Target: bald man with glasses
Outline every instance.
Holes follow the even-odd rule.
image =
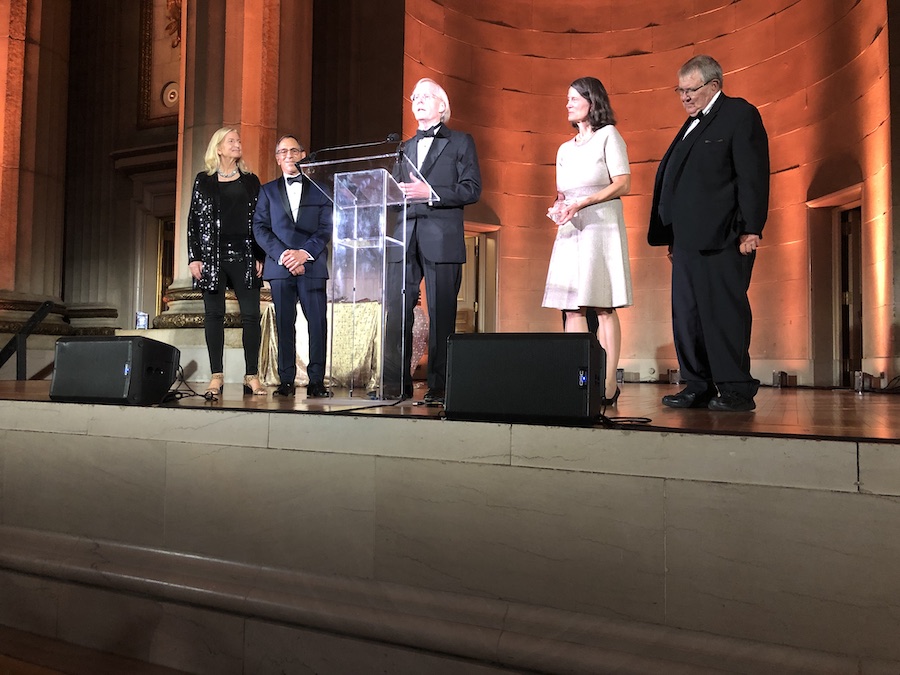
[[[307,155],[296,137],[289,134],[281,137],[276,144],[275,159],[282,175],[261,187],[253,220],[254,237],[266,254],[263,278],[269,282],[274,305],[277,336],[279,385],[274,396],[294,396],[296,373],[296,319],[298,301],[308,323],[309,351],[307,398],[330,398],[331,393],[324,383],[327,345],[326,288],[328,276],[327,247],[332,235],[332,205],[322,192],[298,172],[297,163]]]
[[[750,373],[749,349],[752,315],[747,293],[757,249],[767,217],[769,192],[769,157],[767,136],[758,110],[746,100],[724,95],[722,67],[710,56],[699,55],[686,62],[679,71],[676,92],[688,116],[659,165],[655,182],[648,234],[649,244],[669,247],[672,264],[672,310],[674,341],[682,379],[687,384],[681,392],[663,397],[663,405],[675,408],[708,408],[715,411],[742,412],[753,410],[759,383]]]

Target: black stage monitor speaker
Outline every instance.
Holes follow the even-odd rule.
[[[604,351],[594,335],[587,333],[498,333],[494,334],[454,334],[449,338],[445,409],[448,419],[589,425],[597,421],[604,389],[606,359]]]
[[[180,351],[171,345],[140,336],[117,336],[113,337],[70,337],[57,339],[55,351],[55,365],[51,382],[50,397],[53,401],[84,402],[147,405],[160,403],[176,378],[180,357]]]

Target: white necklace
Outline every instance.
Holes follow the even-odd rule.
[[[223,173],[222,171],[217,169],[217,172],[220,177],[225,178],[230,178],[234,176],[238,173],[239,169],[236,167],[234,170],[227,174]]]

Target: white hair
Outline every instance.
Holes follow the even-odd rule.
[[[449,98],[446,92],[437,82],[430,78],[421,78],[416,84],[413,91],[414,93],[422,84],[428,84],[432,86],[436,96],[443,105],[440,122],[444,123],[448,122],[451,116],[451,111]]]

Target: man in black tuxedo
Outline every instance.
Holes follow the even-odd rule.
[[[404,298],[405,330],[404,349],[401,354],[398,344],[390,345],[392,352],[385,355],[385,368],[399,384],[402,377],[404,396],[411,396],[410,357],[412,342],[413,311],[418,301],[420,283],[424,277],[429,319],[427,390],[424,398],[427,403],[443,403],[447,368],[447,340],[455,330],[458,297],[466,255],[464,236],[464,206],[476,202],[481,194],[481,177],[475,145],[471,135],[446,127],[451,113],[448,95],[435,81],[425,78],[417,83],[411,96],[412,110],[419,129],[416,136],[402,144],[402,150],[427,182],[420,181],[413,175],[402,177],[401,188],[408,199],[430,201],[408,205],[406,224],[406,284]],[[397,317],[389,317],[388,339],[398,342]],[[438,197],[433,200],[429,185]]]
[[[293,396],[295,392],[296,364],[296,344],[295,325],[298,300],[308,323],[309,351],[307,398],[329,397],[331,393],[324,384],[327,341],[326,286],[328,275],[326,247],[332,236],[332,204],[324,194],[298,172],[296,163],[305,157],[305,152],[294,135],[285,135],[277,142],[275,156],[283,175],[261,187],[253,221],[254,237],[266,253],[263,278],[269,282],[275,309],[278,340],[278,368],[280,383],[274,395]]]
[[[721,67],[712,57],[701,55],[688,60],[679,71],[676,91],[689,116],[660,163],[655,182],[648,236],[650,245],[669,245],[672,263],[672,305],[674,340],[682,378],[687,384],[681,392],[663,397],[664,405],[677,408],[707,407],[719,411],[753,411],[759,382],[750,375],[749,347],[752,318],[747,292],[756,253],[767,216],[769,188],[769,160],[767,135],[758,110],[744,99],[728,97],[722,91],[723,76]]]

